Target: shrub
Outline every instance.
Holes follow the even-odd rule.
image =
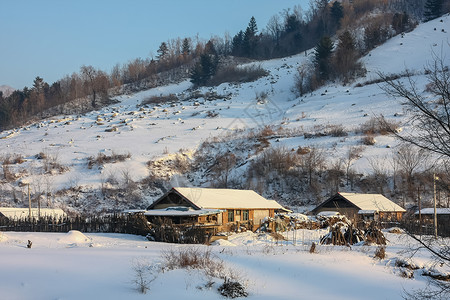
[[[179,101],[178,97],[174,94],[168,94],[170,95],[151,96],[145,99],[141,102],[141,105],[155,104],[159,104],[170,103]]]
[[[241,283],[225,279],[224,283],[218,288],[218,290],[222,296],[229,298],[246,297],[248,296],[248,293],[245,288]]]
[[[365,145],[369,145],[367,146],[373,145],[377,142],[376,141],[373,135],[368,135],[362,138],[362,143]]]
[[[216,86],[226,82],[234,83],[238,83],[251,82],[268,75],[268,71],[267,71],[260,66],[252,65],[254,66],[242,67],[232,66],[219,69],[215,75],[208,81],[208,85],[212,86]]]
[[[369,120],[361,125],[359,130],[363,133],[369,135],[373,135],[377,134],[386,135],[394,131],[397,131],[400,126],[401,125],[397,122],[387,120],[383,117],[379,118],[374,117]]]
[[[385,250],[385,246],[380,246],[376,249],[374,257],[379,259],[381,260],[385,259],[386,255]]]
[[[343,125],[329,125],[328,128],[328,132],[331,136],[336,137],[341,137],[348,136],[348,134]]]
[[[153,265],[146,261],[135,259],[137,260],[133,260],[133,264],[132,268],[134,272],[133,282],[137,287],[140,293],[145,294],[150,288],[149,286],[151,282],[155,280],[157,276],[158,271],[156,269]]]
[[[94,165],[98,165],[100,166],[106,163],[114,163],[124,161],[127,159],[131,158],[131,153],[121,154],[116,153],[113,151],[111,155],[107,155],[103,153],[99,152],[96,157],[90,156],[92,157],[88,157],[88,168],[91,169]]]

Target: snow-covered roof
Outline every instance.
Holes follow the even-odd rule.
[[[319,216],[327,217],[340,216],[340,213],[335,211],[322,211],[317,214]]]
[[[191,208],[185,207],[167,207],[169,208],[150,210],[145,212],[144,215],[151,216],[201,216],[206,215],[217,214],[221,212],[220,210],[214,209],[205,209],[195,210]]]
[[[397,212],[406,212],[406,210],[401,207],[382,195],[380,194],[370,194],[348,193],[339,193],[340,195],[359,208],[364,211],[374,211]]]
[[[450,208],[436,208],[436,214],[449,214],[450,216]],[[424,208],[420,210],[421,215],[422,214],[434,214],[434,208]],[[418,211],[414,213],[417,215],[419,214],[419,211]]]
[[[10,208],[0,207],[0,215],[2,215],[8,218],[15,218],[19,219],[28,218],[29,216],[29,208]],[[58,208],[54,209],[48,208],[41,208],[40,211],[40,215],[41,217],[50,216],[57,218],[61,217],[66,216],[66,214],[63,210]],[[38,208],[31,208],[31,211],[32,217],[37,218],[38,216]]]
[[[218,189],[206,188],[186,188],[174,187],[173,189],[197,206],[202,208],[211,209],[224,209],[228,208],[241,209],[283,209],[283,207],[274,200],[268,200],[251,190]]]
[[[377,213],[377,210],[360,210],[359,209],[358,214],[363,214],[361,215],[367,214],[371,214],[369,215]]]

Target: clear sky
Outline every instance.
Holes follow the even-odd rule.
[[[270,17],[288,8],[292,8],[300,4],[305,11],[308,7],[309,0],[146,0],[38,0],[0,0],[0,85],[6,84],[18,89],[31,86],[35,77],[40,76],[50,84],[66,75],[79,71],[81,65],[90,65],[108,72],[117,62],[122,64],[139,57],[146,58],[155,53],[161,42],[174,38],[194,37],[198,34],[200,38],[207,39],[214,35],[222,36],[227,32],[232,36],[247,27],[250,17],[255,16],[259,30],[265,28]]]

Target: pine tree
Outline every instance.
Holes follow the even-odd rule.
[[[157,57],[160,61],[161,60],[165,59],[168,53],[168,47],[166,43],[164,42],[163,41],[160,45],[159,49],[157,51],[158,54]]]
[[[216,55],[217,53],[213,40],[209,40],[205,45],[204,52],[205,54]]]
[[[339,36],[338,40],[338,44],[334,53],[333,63],[335,72],[344,79],[345,82],[349,80],[354,73],[361,69],[361,65],[357,62],[360,56],[356,48],[355,40],[352,35],[349,31],[345,31]]]
[[[189,55],[190,55],[191,51],[190,46],[190,42],[188,38],[184,38],[182,44],[182,55],[185,57]]]
[[[334,22],[337,26],[339,29],[340,25],[340,22],[344,15],[343,11],[343,7],[339,1],[335,1],[331,7],[330,12],[331,10],[331,16]]]
[[[191,81],[195,86],[199,86],[207,84],[210,78],[216,73],[218,64],[217,56],[204,53],[200,56],[200,60],[194,67],[191,71]]]
[[[443,0],[427,0],[424,7],[424,16],[426,21],[428,21],[436,18],[440,16],[443,2]]]
[[[320,79],[325,80],[329,79],[330,71],[330,61],[333,48],[333,43],[329,36],[324,36],[315,47],[315,58],[314,63],[315,61],[316,70]]]
[[[243,46],[244,33],[241,29],[233,38],[232,43],[232,55],[237,56],[241,56],[243,52],[242,50]]]
[[[256,35],[258,30],[255,18],[252,16],[247,27],[243,37],[242,44],[243,51],[245,55],[249,57],[253,57],[255,54],[258,40]]]
[[[287,16],[285,22],[285,29],[284,27],[285,33],[290,33],[298,31],[301,27],[301,23],[297,16],[294,14],[290,14],[292,15]]]

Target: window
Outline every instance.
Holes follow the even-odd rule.
[[[234,222],[234,210],[228,210],[228,222]]]
[[[245,221],[249,220],[249,210],[243,210],[242,213],[242,220]]]
[[[241,212],[241,210],[236,210],[235,213],[237,216],[240,216]]]

